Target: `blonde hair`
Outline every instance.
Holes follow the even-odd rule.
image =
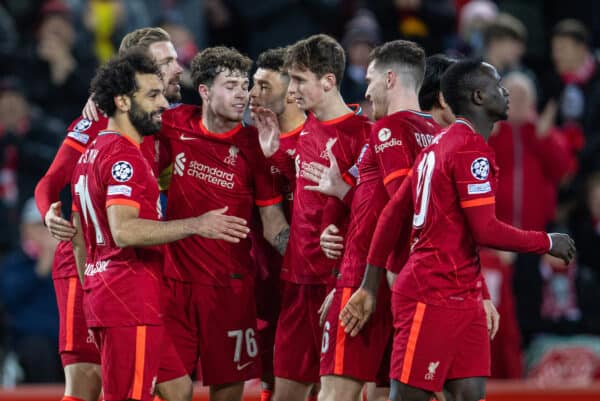
[[[171,41],[170,35],[163,29],[159,27],[149,27],[145,28],[141,28],[133,31],[124,36],[119,47],[119,55],[135,47],[141,48],[146,52],[152,43]]]

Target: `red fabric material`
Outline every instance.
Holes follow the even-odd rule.
[[[542,230],[554,219],[557,203],[557,191],[560,181],[575,171],[577,166],[575,153],[565,134],[555,129],[544,138],[537,137],[534,123],[526,123],[518,126],[503,122],[498,124],[496,132],[490,137],[489,144],[494,150],[500,171],[496,196],[498,219],[527,230]],[[544,198],[544,202],[538,201]]]

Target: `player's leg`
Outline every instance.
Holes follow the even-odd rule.
[[[162,399],[166,401],[191,401],[193,396],[193,385],[190,376],[186,375],[174,379],[162,382],[157,384],[157,394]]]
[[[321,376],[321,389],[318,396],[318,401],[352,400],[359,400],[364,383],[364,382],[347,377],[331,375]]]
[[[385,387],[379,387],[376,383],[370,382],[365,385],[365,395],[367,401],[385,401],[389,400],[390,389],[389,385]]]
[[[64,395],[72,400],[97,401],[100,394],[102,385],[101,381],[100,354],[92,336],[88,331],[83,310],[83,291],[79,279],[76,277],[54,278],[54,284],[59,316],[59,350],[65,376],[65,390]]]
[[[311,390],[319,381],[320,352],[322,345],[322,329],[319,324],[319,316],[318,311],[327,293],[326,287],[321,285],[309,285],[297,284],[283,281],[281,285],[281,309],[276,331],[274,356],[275,390],[273,397],[273,401],[305,401]]]
[[[235,384],[211,385],[209,391],[211,401],[219,401],[240,400],[242,399],[244,384],[243,382],[233,383]]]
[[[292,401],[305,401],[310,394],[313,383],[304,383],[279,377],[275,377],[275,391],[272,400],[275,401],[283,401],[287,400]]]
[[[71,401],[79,400],[88,401],[97,401],[99,397],[102,388],[101,375],[101,369],[99,364],[91,363],[75,363],[64,366],[65,378],[65,390],[64,395]]]
[[[428,401],[432,398],[433,394],[432,392],[408,385],[409,384],[402,383],[396,380],[392,379],[391,383],[390,394],[390,401]]]
[[[481,401],[485,399],[485,391],[486,377],[472,377],[468,378],[448,380],[445,385],[446,391],[449,393],[451,401]]]

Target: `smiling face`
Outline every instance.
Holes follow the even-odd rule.
[[[263,107],[271,110],[277,115],[281,115],[285,108],[289,80],[279,72],[269,69],[259,68],[254,75],[253,80],[253,86],[249,93],[250,99],[249,107],[251,112],[258,107]]]
[[[161,129],[162,123],[162,114],[168,106],[167,100],[164,95],[164,84],[158,76],[153,74],[137,74],[136,79],[137,89],[131,97],[131,105],[127,113],[132,124],[142,137],[155,134]]]
[[[233,70],[225,69],[218,73],[211,86],[201,85],[201,95],[203,99],[203,104],[215,115],[227,121],[236,122],[241,121],[248,102],[249,92],[248,93],[249,80],[246,73],[238,70]]]
[[[180,81],[183,70],[177,60],[177,53],[171,41],[154,42],[148,47],[148,51],[154,59],[161,72],[165,87],[165,96],[169,102],[174,103],[181,100],[180,87]]]

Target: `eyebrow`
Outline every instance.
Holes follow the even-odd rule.
[[[161,90],[156,88],[154,89],[150,89],[147,93],[147,94],[145,95],[150,96],[164,92]]]

